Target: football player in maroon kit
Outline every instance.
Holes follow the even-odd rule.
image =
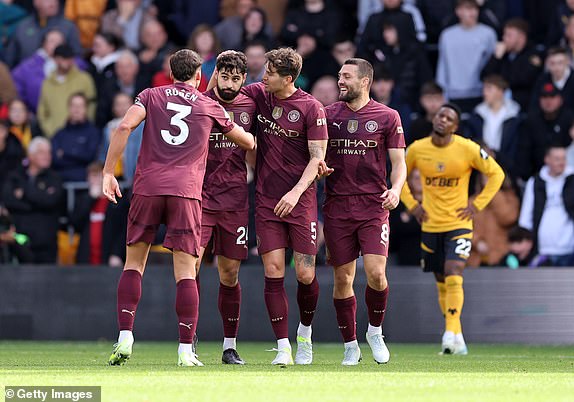
[[[222,318],[224,334],[222,362],[226,364],[244,364],[236,349],[236,341],[240,317],[241,289],[238,278],[241,261],[248,257],[248,228],[249,216],[246,151],[230,140],[218,129],[210,133],[209,150],[202,197],[202,229],[199,258],[196,265],[198,274],[203,255],[211,239],[213,238],[213,251],[217,258],[217,264],[220,280],[218,302],[218,307]],[[246,79],[247,67],[247,57],[240,51],[226,51],[217,56],[215,78],[216,86],[204,94],[216,101],[225,109],[236,124],[250,132],[256,108],[254,100],[239,92]]]
[[[362,253],[367,281],[365,297],[369,320],[366,337],[376,363],[387,363],[390,355],[382,337],[382,325],[388,297],[388,286],[385,272],[389,245],[389,211],[398,205],[402,188],[406,179],[405,146],[402,124],[398,112],[368,97],[373,78],[373,68],[368,61],[356,58],[346,60],[339,72],[339,102],[326,107],[329,136],[326,163],[332,169],[326,180],[326,200],[323,207],[325,223],[324,230],[327,249],[328,262],[334,266],[334,302],[339,327],[345,343],[343,365],[356,365],[362,359],[356,336],[356,301],[353,285],[356,269],[356,260]],[[391,188],[387,188],[387,151],[392,165],[391,177]]]
[[[302,58],[292,48],[273,49],[266,53],[266,68],[262,82],[248,85],[241,91],[253,99],[257,106],[257,127],[258,147],[256,165],[256,225],[258,249],[263,261],[265,274],[265,285],[264,296],[272,327],[277,339],[277,356],[271,363],[281,365],[293,364],[291,346],[288,337],[288,303],[283,282],[285,274],[285,248],[293,248],[296,274],[298,283],[297,298],[300,316],[300,322],[297,332],[297,352],[295,358],[296,364],[312,364],[311,326],[318,300],[319,288],[315,273],[315,258],[317,250],[317,209],[315,180],[320,162],[324,160],[327,141],[327,131],[324,109],[316,99],[294,85],[302,66]]]
[[[177,285],[176,300],[179,334],[178,364],[182,366],[203,366],[191,348],[197,322],[199,301],[195,279],[195,266],[200,248],[201,193],[206,166],[210,133],[215,126],[231,140],[245,149],[255,149],[254,137],[231,121],[226,111],[216,102],[200,93],[196,88],[201,78],[201,57],[193,51],[185,49],[175,53],[169,60],[174,84],[144,90],[137,97],[134,105],[130,107],[112,136],[104,168],[103,189],[104,195],[112,202],[122,195],[117,181],[113,174],[115,166],[126,145],[129,134],[145,119],[145,126],[133,184],[133,193],[128,217],[126,262],[118,284],[117,297],[117,311],[120,334],[109,360],[109,365],[121,365],[131,356],[134,339],[132,332],[137,306],[141,296],[141,282],[150,248],[159,224],[165,223],[168,228],[163,245],[173,251],[174,275]]]

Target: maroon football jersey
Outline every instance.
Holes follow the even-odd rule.
[[[338,102],[326,108],[329,138],[326,160],[329,167],[334,168],[334,172],[326,178],[326,190],[328,195],[343,195],[382,194],[387,188],[386,184],[387,174],[386,170],[387,152],[388,148],[405,148],[403,129],[399,114],[394,110],[371,99],[365,106],[358,111],[352,111],[345,102]]]
[[[134,178],[133,192],[144,196],[171,195],[201,200],[201,193],[207,158],[209,136],[213,127],[217,127],[224,134],[232,130],[235,126],[225,111],[218,103],[203,95],[194,88],[183,83],[177,83],[170,85],[145,89],[136,98],[135,104],[147,109],[142,141]]]
[[[308,148],[308,140],[326,140],[328,136],[326,125],[325,112],[322,105],[313,97],[300,89],[286,99],[280,99],[264,90],[264,83],[255,83],[245,87],[241,90],[254,100],[257,106],[257,136],[256,193],[273,202],[277,202],[298,183],[310,159]],[[302,205],[311,205],[315,197],[315,183],[301,197],[299,201]]]
[[[248,199],[247,170],[245,160],[246,151],[240,148],[217,129],[210,134],[207,164],[203,187],[203,208],[218,211],[234,211],[248,209]],[[250,133],[256,108],[254,101],[245,95],[240,93],[231,103],[220,102],[213,89],[205,93],[205,95],[219,102],[228,113],[232,121],[246,129]]]

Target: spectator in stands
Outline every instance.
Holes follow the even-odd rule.
[[[134,129],[130,135],[124,152],[116,166],[114,176],[125,182],[130,186],[133,180],[138,155],[141,143],[145,122],[142,122],[139,126]],[[111,136],[114,131],[118,127],[121,120],[129,108],[133,103],[133,97],[121,92],[115,95],[113,102],[113,112],[114,118],[106,124],[103,132],[103,136],[98,158],[100,162],[104,163],[106,158]]]
[[[166,85],[173,83],[173,79],[171,78],[171,74],[170,59],[173,53],[165,54],[162,63],[162,69],[154,74],[152,78],[151,86],[154,87]]]
[[[243,20],[241,41],[239,49],[244,49],[246,44],[255,41],[263,42],[267,48],[272,48],[274,45],[273,35],[268,32],[268,25],[265,12],[264,10],[258,7],[253,7],[247,13]]]
[[[199,24],[192,32],[189,38],[187,46],[188,48],[197,52],[202,58],[203,62],[201,70],[202,72],[201,82],[198,90],[203,91],[207,88],[207,84],[215,68],[216,57],[219,53],[221,48],[217,37],[212,27],[206,24]]]
[[[529,37],[536,44],[543,44],[545,45],[548,39],[548,32],[558,6],[560,4],[564,2],[564,0],[547,0],[543,1],[533,0],[522,0],[524,11],[524,16],[531,27]]]
[[[574,109],[574,77],[573,70],[570,65],[567,49],[560,47],[553,47],[548,50],[545,63],[547,71],[541,74],[535,84],[531,100],[530,112],[534,112],[539,106],[538,100],[540,96],[543,86],[550,82],[560,91],[564,103],[569,109]]]
[[[518,219],[520,208],[520,201],[515,191],[510,178],[506,176],[502,186],[485,208],[475,214],[473,222],[473,234],[471,254],[467,262],[468,266],[473,267],[477,267],[482,265],[491,266],[497,265],[500,261],[509,251],[509,245],[507,240],[509,231],[516,223]],[[487,178],[481,174],[477,183],[477,193],[483,188]]]
[[[173,0],[171,1],[156,1],[156,6],[162,5],[166,3],[170,4],[171,8],[167,18],[169,25],[173,27],[178,38],[173,41],[179,44],[184,44],[188,39],[191,34],[196,27],[202,24],[206,24],[213,27],[219,20],[219,16],[220,0],[211,0],[207,1],[203,0]]]
[[[417,37],[413,15],[409,12],[403,9],[404,6],[402,0],[381,0],[385,6],[382,11],[370,16],[362,33],[358,45],[357,53],[359,56],[372,54],[382,41],[382,34],[385,25],[391,24],[397,27],[398,32],[401,42],[405,45],[417,42]],[[424,22],[422,25],[421,38],[427,39],[424,33]]]
[[[244,52],[247,58],[247,70],[246,85],[257,82],[261,82],[265,69],[265,65],[266,61],[265,54],[267,50],[264,43],[260,42],[251,42],[246,45]]]
[[[566,149],[559,145],[552,145],[545,151],[544,165],[538,174],[528,180],[524,193],[522,207],[520,213],[519,225],[531,231],[534,235],[537,254],[535,265],[574,266],[574,171],[566,167]]]
[[[52,167],[60,176],[64,182],[79,181],[84,181],[86,177],[86,169],[88,165],[96,159],[97,153],[101,140],[101,131],[88,120],[87,112],[88,108],[88,100],[84,94],[77,93],[70,96],[68,102],[68,116],[66,125],[56,133],[52,140]]]
[[[68,100],[72,94],[79,93],[83,93],[89,102],[88,115],[90,119],[94,119],[96,106],[95,104],[96,92],[93,80],[89,74],[78,69],[75,63],[73,49],[69,46],[64,44],[57,47],[54,51],[54,59],[56,63],[56,70],[51,73],[43,82],[39,101],[37,114],[38,122],[44,134],[51,139],[56,131],[65,125],[68,115]]]
[[[329,74],[328,66],[326,65],[325,61],[329,56],[328,51],[318,46],[315,37],[308,34],[303,34],[297,38],[297,45],[296,49],[297,53],[301,55],[303,59],[303,63],[300,75],[299,76],[296,81],[296,86],[306,91],[309,91],[313,84],[322,76]]]
[[[156,20],[151,20],[142,24],[141,33],[141,48],[138,55],[139,61],[139,78],[145,87],[150,86],[153,76],[158,72],[162,70],[162,67],[165,56],[171,53],[175,47],[168,39],[167,34],[162,24]]]
[[[4,206],[0,204],[0,264],[24,264],[33,262],[33,255],[30,246],[29,238],[25,235],[17,233],[14,225],[8,211]]]
[[[552,82],[547,82],[542,88],[539,100],[539,110],[531,112],[520,128],[520,139],[518,143],[518,150],[516,160],[516,174],[525,181],[541,169],[544,163],[544,151],[550,144],[559,144],[563,147],[568,147],[572,140],[568,132],[574,121],[574,112],[563,105],[562,95]]]
[[[103,127],[112,117],[112,105],[114,96],[119,92],[125,93],[134,98],[146,87],[139,76],[139,61],[136,55],[128,49],[121,51],[119,56],[115,63],[114,70],[115,74],[113,80],[106,80],[104,85],[99,92],[97,113],[95,122],[98,127]]]
[[[6,64],[0,62],[0,118],[4,118],[7,110],[7,106],[11,101],[17,97],[17,91],[9,69]]]
[[[401,202],[390,216],[390,225],[392,225],[392,230],[390,236],[390,248],[389,252],[395,254],[397,259],[397,264],[403,266],[420,266],[420,252],[412,252],[420,248],[421,238],[421,227],[417,220],[413,215],[409,213],[405,205]],[[414,197],[417,201],[422,202],[422,184],[419,169],[414,169],[408,177],[408,184]]]
[[[24,150],[18,139],[9,132],[9,126],[8,122],[4,120],[0,120],[0,189],[1,189],[8,174],[22,165],[22,161],[25,155]]]
[[[104,163],[94,162],[87,167],[87,174],[88,190],[76,194],[74,207],[70,219],[75,231],[80,234],[80,240],[76,256],[76,264],[105,265],[116,267],[122,267],[125,259],[125,249],[128,205],[127,197],[120,198],[117,204],[110,203],[103,194],[102,187],[103,176],[102,171]]]
[[[431,133],[433,128],[432,121],[434,117],[440,108],[446,101],[441,87],[435,81],[428,81],[421,88],[421,94],[419,100],[419,102],[423,110],[424,114],[413,120],[408,131],[405,132],[405,138],[407,145],[408,145],[417,140],[426,137]]]
[[[19,96],[26,104],[30,111],[36,113],[43,81],[48,76],[57,68],[53,56],[55,48],[60,45],[64,44],[65,38],[62,32],[57,29],[53,29],[46,32],[42,40],[42,45],[34,54],[23,60],[12,70],[12,74]]]
[[[1,55],[6,45],[10,40],[18,25],[28,14],[25,9],[16,4],[12,4],[12,1],[0,1],[0,25],[2,29],[0,33],[0,55]]]
[[[467,121],[463,124],[465,136],[470,138],[477,142],[481,143],[503,168],[507,172],[514,173],[514,163],[520,134],[519,129],[521,120],[520,115],[520,106],[514,101],[505,97],[505,92],[508,88],[508,83],[499,75],[488,75],[483,82],[483,95],[484,101],[477,106]]]
[[[80,43],[84,49],[91,49],[92,47],[94,38],[100,27],[102,18],[108,2],[107,0],[92,0],[88,1],[82,0],[66,0],[65,3],[64,14],[66,18],[75,23],[79,31]]]
[[[521,266],[529,266],[535,255],[534,243],[534,239],[531,231],[528,230],[519,226],[515,226],[509,230],[507,235],[507,239],[509,251],[496,265],[501,266],[505,266],[509,268],[515,269]]]
[[[63,190],[60,178],[50,167],[51,163],[51,148],[49,140],[43,137],[37,137],[32,140],[28,149],[28,160],[29,164],[27,168],[21,167],[9,174],[3,187],[3,200],[12,217],[17,232],[28,236],[30,240],[30,245],[33,255],[33,263],[55,264],[57,260],[57,235]]]
[[[244,19],[252,8],[256,6],[256,0],[235,0],[235,14],[225,18],[214,27],[216,34],[220,41],[223,50],[234,49],[243,49],[247,41],[243,38],[244,32]],[[266,16],[264,17],[265,23],[263,32],[268,38],[272,38],[273,34],[270,24],[266,20]]]
[[[546,40],[547,47],[550,47],[558,45],[560,40],[564,34],[566,30],[569,18],[574,14],[574,0],[564,0],[559,3],[553,10],[552,16],[550,22]]]
[[[31,118],[26,105],[20,99],[15,99],[9,104],[8,117],[10,124],[9,132],[18,139],[24,150],[26,151],[32,138],[42,134],[37,122]]]
[[[400,90],[396,88],[394,79],[389,71],[381,65],[379,65],[374,68],[373,82],[371,88],[371,97],[376,101],[397,110],[401,118],[401,121],[405,132],[409,131],[412,110],[409,105],[403,102],[401,97]]]
[[[310,92],[323,106],[327,106],[332,104],[338,101],[339,94],[339,90],[336,78],[330,75],[325,75],[317,80],[312,87]]]
[[[568,54],[571,68],[574,67],[574,15],[571,15],[568,19],[562,39],[560,41],[560,46],[565,48]]]
[[[151,9],[141,2],[143,0],[116,0],[117,7],[106,12],[102,18],[101,25],[101,31],[111,33],[121,38],[126,46],[133,51],[137,51],[140,47],[140,32],[142,25],[146,22],[155,18],[152,14]]]
[[[520,106],[522,111],[526,112],[529,107],[533,86],[542,70],[542,60],[533,46],[529,45],[528,40],[528,23],[524,20],[520,18],[515,18],[506,22],[504,26],[502,41],[497,43],[493,54],[488,62],[483,69],[481,75],[481,79],[492,74],[499,74],[507,81],[512,92],[512,97]]]
[[[89,60],[88,70],[94,81],[98,94],[106,84],[106,81],[115,80],[115,71],[114,73],[115,64],[120,55],[120,51],[123,45],[121,39],[112,33],[105,33],[101,32],[96,34],[93,40],[92,51],[92,55]]]
[[[340,29],[341,21],[344,17],[340,14],[339,9],[332,7],[326,7],[325,0],[305,0],[304,6],[287,12],[279,37],[281,43],[287,46],[296,47],[298,38],[305,33],[316,39],[317,47],[326,50],[330,50],[333,44],[333,40],[336,36]]]
[[[469,113],[481,100],[482,85],[480,79],[480,72],[494,51],[496,40],[496,34],[493,29],[481,23],[478,23],[479,7],[476,0],[457,0],[455,11],[460,23],[444,30],[441,34],[439,40],[439,57],[437,69],[437,81],[445,91],[447,99],[457,104],[464,112]]]
[[[82,49],[79,39],[79,34],[77,28],[74,23],[63,17],[60,13],[58,0],[34,0],[34,6],[35,10],[34,14],[27,17],[19,23],[14,34],[6,47],[4,54],[4,58],[9,66],[14,67],[23,60],[31,56],[40,46],[45,33],[56,28],[63,33],[65,40],[71,47],[74,55],[81,55]]]

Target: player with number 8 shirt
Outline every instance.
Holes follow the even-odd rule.
[[[498,191],[504,179],[504,173],[496,161],[476,143],[455,134],[460,120],[460,111],[455,104],[444,104],[433,119],[433,130],[430,136],[414,142],[407,150],[406,162],[409,175],[414,168],[420,171],[423,193],[422,205],[413,197],[408,186],[404,186],[401,199],[410,212],[422,225],[421,245],[423,270],[427,272],[434,272],[438,293],[439,306],[445,318],[445,330],[442,340],[442,354],[467,354],[467,348],[463,337],[460,318],[464,300],[463,281],[462,275],[466,261],[470,254],[474,214],[485,207]],[[487,183],[481,192],[470,200],[468,198],[470,176],[474,168],[488,177]]]
[[[367,280],[365,295],[369,321],[366,337],[377,363],[387,363],[391,356],[383,340],[382,327],[388,294],[386,267],[389,243],[389,211],[397,206],[406,175],[404,150],[405,144],[401,119],[396,111],[369,98],[369,93],[373,78],[373,68],[368,61],[356,58],[346,60],[339,72],[339,102],[327,107],[326,112],[329,137],[326,162],[329,167],[323,166],[320,173],[328,175],[326,182],[326,199],[323,207],[324,217],[324,228],[328,262],[334,266],[334,302],[338,323],[345,345],[343,365],[356,365],[362,359],[356,336],[356,301],[353,286],[356,269],[356,260],[362,253]],[[387,151],[392,165],[391,188],[387,188]]]
[[[111,139],[103,172],[103,193],[112,202],[122,195],[117,181],[113,174],[116,164],[126,145],[128,136],[142,121],[146,121],[134,177],[133,192],[128,217],[126,262],[117,288],[117,314],[120,333],[108,362],[112,365],[121,365],[131,356],[134,339],[132,331],[137,307],[141,297],[141,282],[152,241],[160,224],[165,223],[167,227],[164,246],[173,251],[174,273],[176,284],[176,309],[179,333],[178,364],[182,366],[203,366],[192,349],[192,342],[197,323],[199,299],[195,279],[195,267],[200,248],[201,202],[203,178],[205,173],[210,133],[215,126],[232,141],[245,149],[255,149],[254,137],[231,121],[226,111],[215,101],[201,94],[196,88],[201,78],[201,57],[193,51],[184,49],[175,53],[170,60],[171,73],[174,80],[173,84],[144,90],[137,97],[134,105],[129,108]]]

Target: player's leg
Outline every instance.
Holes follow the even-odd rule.
[[[121,365],[131,356],[134,339],[132,331],[138,304],[141,297],[141,283],[151,244],[161,220],[163,212],[164,202],[161,197],[146,197],[133,194],[128,215],[126,261],[117,287],[117,312],[119,331],[118,342],[114,345],[112,354],[107,362],[111,365]]]
[[[304,254],[294,251],[294,257],[295,267],[298,285],[297,292],[297,300],[300,316],[300,321],[297,331],[297,352],[295,358],[295,364],[311,364],[313,359],[312,346],[312,322],[317,306],[319,294],[319,285],[315,273],[315,255]]]
[[[288,337],[288,299],[284,287],[285,265],[285,249],[281,248],[266,252],[262,256],[265,275],[265,282],[264,297],[267,309],[274,333],[277,340],[277,355],[271,364],[284,365],[294,364],[291,353],[291,347]]]
[[[178,317],[179,342],[178,353],[178,366],[202,366],[203,364],[197,359],[192,346],[197,324],[199,309],[199,297],[195,280],[196,274],[195,268],[200,249],[201,227],[201,207],[198,200],[170,196],[166,198],[166,224],[167,228],[164,246],[173,250],[174,277],[176,282],[176,313]]]
[[[344,341],[344,357],[342,363],[344,365],[356,365],[360,362],[362,358],[356,335],[356,299],[353,288],[353,284],[356,271],[356,262],[354,259],[352,262],[334,267],[334,283],[333,298],[336,314],[338,326]]]

